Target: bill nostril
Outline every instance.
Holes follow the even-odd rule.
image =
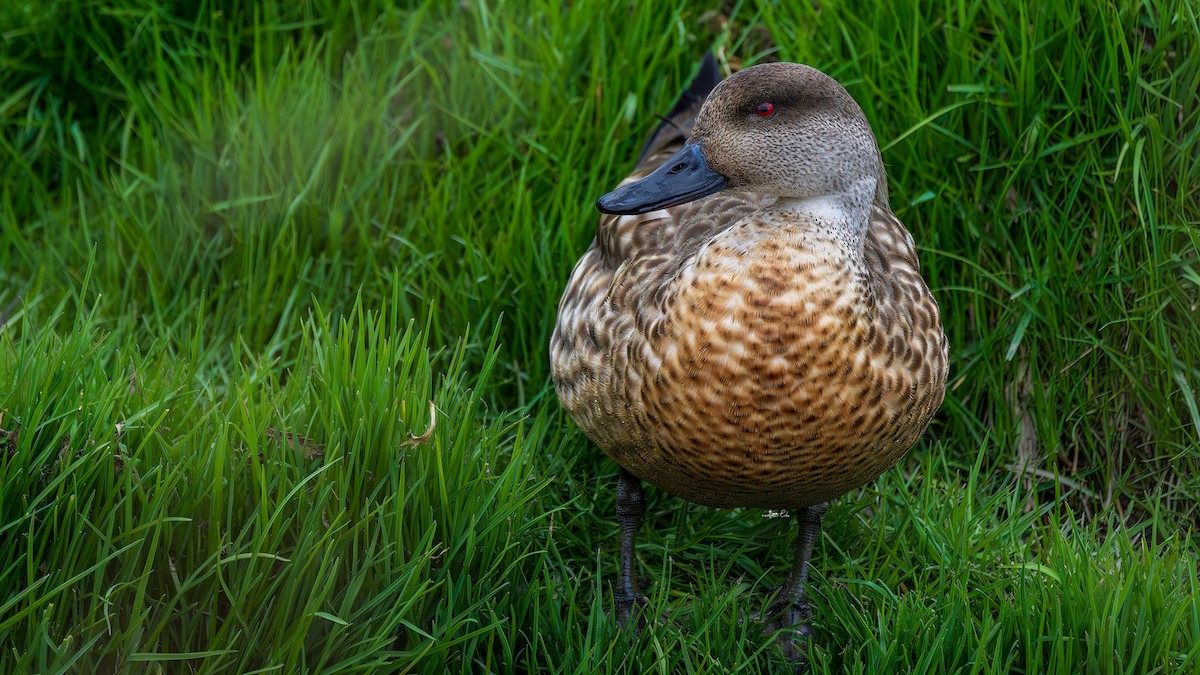
[[[670,168],[668,172],[670,174],[676,174],[680,172],[686,168],[686,162],[679,162]]]

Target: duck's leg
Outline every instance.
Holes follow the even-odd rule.
[[[615,594],[616,615],[619,624],[624,626],[635,613],[633,605],[644,603],[645,599],[637,583],[634,569],[635,553],[635,538],[645,513],[645,498],[640,479],[622,467],[618,481],[616,496],[617,517],[620,529],[620,543],[621,549],[620,574]]]
[[[798,515],[799,537],[790,574],[777,599],[773,602],[766,615],[769,622],[766,627],[771,630],[790,628],[778,636],[778,643],[787,659],[795,664],[798,670],[806,664],[807,642],[813,634],[808,623],[812,617],[806,588],[811,556],[820,533],[823,518],[828,507],[827,502],[803,509]]]
[[[780,593],[780,601],[788,603],[787,625],[794,627],[806,637],[812,635],[807,623],[811,616],[806,588],[812,554],[821,529],[823,518],[828,507],[826,502],[802,510],[798,515],[799,537],[790,574]]]

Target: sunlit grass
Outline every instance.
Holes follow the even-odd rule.
[[[808,62],[839,78],[865,109],[884,148],[894,208],[913,232],[951,339],[952,388],[930,431],[901,466],[832,506],[816,556],[814,673],[1178,673],[1200,664],[1199,511],[1200,486],[1200,43],[1196,12],[1189,2],[736,3],[705,8],[657,3],[259,3],[202,3],[188,11],[143,0],[5,4],[0,13],[0,672],[760,672],[776,664],[770,641],[748,620],[786,575],[795,527],[757,511],[706,510],[652,490],[638,560],[654,609],[672,618],[629,637],[609,619],[615,560],[614,466],[566,419],[549,386],[546,346],[562,284],[595,228],[594,198],[620,178],[707,48],[737,66],[771,58]]]

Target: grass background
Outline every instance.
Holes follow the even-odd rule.
[[[1200,23],[1189,0],[1088,2],[995,0],[676,4],[599,2],[166,2],[147,0],[0,3],[0,672],[761,672],[777,665],[769,640],[741,618],[763,606],[788,569],[795,528],[760,512],[704,510],[653,490],[637,559],[653,604],[678,620],[625,637],[608,618],[616,566],[615,469],[562,414],[549,383],[546,347],[563,283],[594,232],[592,201],[628,171],[639,146],[710,47],[733,67],[773,59],[805,61],[840,79],[863,107],[883,146],[895,209],[913,232],[951,340],[952,387],[930,430],[899,468],[832,505],[816,555],[814,673],[1175,673],[1200,671],[1200,412]]]

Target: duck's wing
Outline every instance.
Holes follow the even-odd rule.
[[[874,300],[874,315],[881,338],[907,346],[905,354],[923,382],[922,390],[937,391],[937,397],[929,402],[935,410],[940,404],[947,372],[948,344],[942,328],[938,305],[921,274],[916,248],[912,236],[891,210],[878,204],[873,206],[864,246],[864,257]]]

